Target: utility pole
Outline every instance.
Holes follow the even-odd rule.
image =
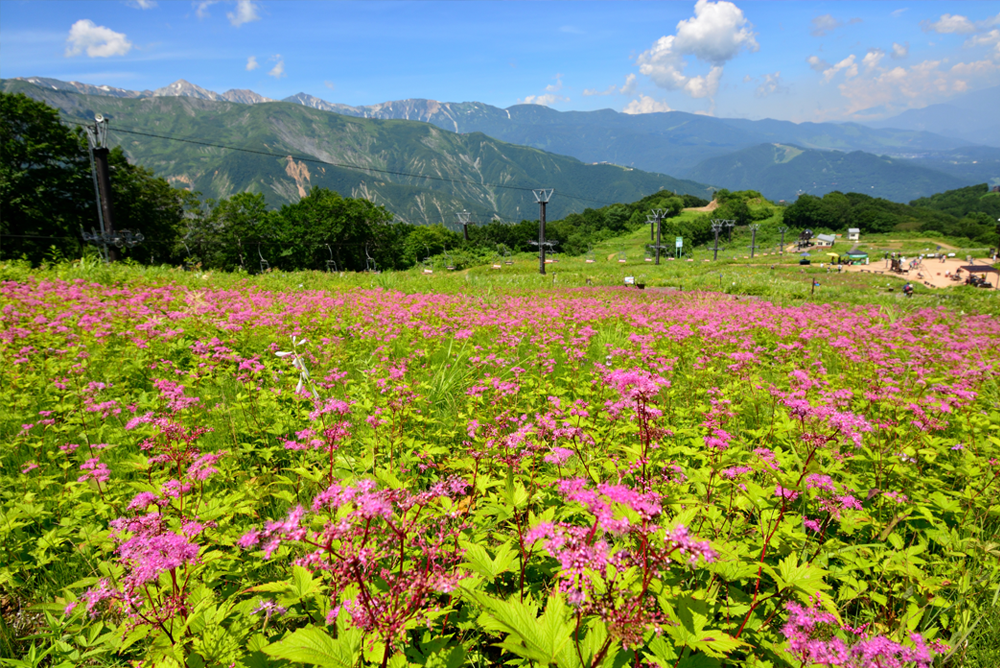
[[[84,126],[90,147],[93,173],[98,204],[98,214],[102,238],[106,240],[114,237],[114,224],[111,200],[111,187],[108,160],[107,136],[108,122],[101,114],[96,114],[94,126]],[[118,254],[116,249],[105,242],[103,246],[106,258],[110,263],[118,260]]]
[[[732,231],[736,223],[736,220],[729,219],[731,220],[724,220],[727,230],[727,243],[731,243],[732,239]]]
[[[756,234],[759,229],[760,225],[755,223],[749,226],[752,233],[752,239],[750,249],[750,258],[753,259],[755,254],[756,242],[755,244]]]
[[[463,229],[464,237],[465,241],[469,241],[468,226],[471,220],[471,213],[463,210],[462,212],[458,212],[458,222],[462,225]]]
[[[784,254],[784,242],[785,234],[789,229],[786,227],[782,227],[778,230],[781,235],[781,240],[780,244],[779,249],[780,254]]]
[[[546,213],[546,206],[552,195],[555,189],[536,189],[532,191],[540,206],[539,225],[539,239],[538,243],[539,249],[539,271],[541,275],[545,275],[545,250],[546,244],[545,235]]]

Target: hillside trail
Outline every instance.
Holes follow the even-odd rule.
[[[713,211],[718,208],[719,204],[717,200],[712,200],[708,205],[701,207],[686,208],[682,211],[704,212],[708,212]]]

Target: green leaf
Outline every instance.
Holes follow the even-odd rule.
[[[799,564],[797,555],[791,553],[781,561],[776,573],[773,568],[766,569],[775,577],[780,589],[792,588],[801,594],[801,598],[808,600],[812,598],[821,591],[829,588],[823,578],[828,572],[820,568],[809,564]]]
[[[360,653],[363,634],[358,629],[342,630],[338,638],[334,639],[323,629],[313,626],[306,626],[263,648],[263,652],[270,656],[290,661],[332,668],[351,668],[356,662]]]
[[[465,550],[466,565],[489,581],[495,579],[499,574],[509,571],[517,555],[513,549],[511,540],[498,547],[494,558],[490,558],[488,552],[482,545],[472,542],[464,542],[462,546]]]
[[[557,594],[550,595],[544,614],[537,618],[537,606],[514,599],[500,600],[472,590],[466,590],[470,597],[482,608],[486,610],[479,618],[479,623],[485,630],[508,634],[499,645],[504,649],[523,658],[546,665],[557,662],[557,657],[569,644],[574,626],[562,598]]]

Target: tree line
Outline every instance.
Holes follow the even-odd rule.
[[[974,243],[992,246],[996,245],[1000,227],[997,223],[1000,212],[1000,193],[992,193],[986,183],[915,200],[908,205],[857,193],[830,192],[821,197],[803,194],[784,211],[784,224],[794,228],[809,228],[836,231],[857,228],[863,233],[883,233],[898,230],[912,230],[966,238]]]

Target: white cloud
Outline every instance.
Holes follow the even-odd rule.
[[[626,78],[625,84],[619,89],[618,93],[625,95],[630,95],[634,93],[636,86],[636,76],[634,73],[630,73]]]
[[[277,79],[287,76],[285,73],[285,66],[283,58],[279,55],[275,55],[271,60],[277,60],[276,64],[268,73],[268,75],[276,78]]]
[[[862,61],[866,71],[878,66],[880,62],[885,55],[885,52],[879,48],[871,48],[865,56]]]
[[[680,53],[693,55],[698,59],[720,66],[737,56],[739,51],[745,48],[750,51],[756,51],[759,47],[747,21],[741,10],[732,3],[723,1],[713,3],[706,0],[698,0],[695,7],[695,18],[680,21],[677,26],[676,46]]]
[[[544,106],[549,106],[555,103],[569,101],[569,98],[551,93],[541,95],[528,95],[522,100],[518,100],[518,103],[525,104],[532,104]]]
[[[666,102],[657,100],[656,99],[640,94],[638,98],[633,100],[623,109],[623,113],[630,114],[641,114],[673,111]]]
[[[98,26],[88,19],[82,19],[73,24],[69,32],[65,54],[68,57],[78,56],[85,51],[88,57],[106,57],[118,55],[125,55],[132,47],[125,34],[116,32],[106,27]]]
[[[196,15],[199,19],[203,19],[209,16],[208,9],[211,5],[215,4],[220,0],[202,0],[196,4]]]
[[[755,96],[759,98],[763,98],[775,93],[787,93],[789,89],[781,83],[781,72],[777,71],[772,74],[765,74],[762,81],[755,91]]]
[[[239,27],[246,23],[260,20],[256,3],[251,0],[238,0],[236,4],[236,8],[235,12],[227,12],[227,18],[234,27]]]
[[[605,96],[614,94],[631,95],[635,92],[636,84],[636,76],[633,72],[626,76],[625,84],[619,88],[613,84],[604,90],[590,89],[585,89],[582,93],[583,96]]]
[[[556,79],[556,84],[551,84],[545,87],[545,91],[551,93],[557,92],[561,90],[563,86],[562,81],[562,74],[556,74],[554,78]]]
[[[822,37],[844,24],[829,14],[825,14],[812,19],[813,28],[811,31],[812,36]]]
[[[977,35],[968,39],[964,45],[970,47],[979,46],[994,46],[994,58],[1000,58],[1000,30],[994,29],[984,34]]]
[[[695,17],[677,23],[676,35],[664,36],[657,40],[650,49],[640,54],[637,58],[640,73],[650,77],[659,87],[671,90],[682,90],[694,97],[705,97],[714,96],[721,78],[724,64],[738,55],[743,50],[756,51],[759,47],[751,26],[737,6],[727,1],[712,2],[707,0],[698,0],[695,6]],[[685,56],[692,56],[713,66],[708,74],[690,77],[684,74],[687,63]]]
[[[157,6],[157,2],[154,0],[130,0],[127,4],[134,7],[145,10],[147,9],[151,9]]]
[[[812,55],[806,60],[809,64],[811,69],[818,72],[822,72],[830,68],[831,66],[828,62],[818,57],[819,56]]]
[[[335,90],[335,84],[329,80],[325,80],[323,85],[332,91]]]
[[[903,58],[908,57],[909,45],[908,41],[903,44],[896,43],[894,42],[893,44],[891,56],[894,59],[899,59]]]
[[[823,82],[827,83],[833,79],[839,72],[843,71],[846,79],[855,78],[858,74],[858,68],[855,57],[852,53],[851,55],[829,68],[823,71]]]
[[[724,69],[720,66],[713,66],[707,75],[703,76],[701,75],[689,78],[682,89],[693,98],[699,99],[713,96],[718,89],[719,83]]]
[[[247,61],[246,66],[246,71],[251,71],[255,70],[260,66],[255,56],[250,56]]]
[[[848,103],[843,113],[854,114],[875,107],[883,106],[894,112],[926,106],[930,101],[946,99],[954,94],[995,84],[996,79],[1000,76],[1000,64],[987,60],[958,63],[950,67],[945,66],[942,60],[922,62],[911,67],[874,68],[871,72],[840,85],[839,90]]]
[[[897,18],[907,11],[908,11],[909,8],[902,8],[893,11],[889,14],[894,18]]]
[[[966,17],[958,15],[943,14],[937,22],[923,21],[921,25],[925,31],[934,32],[941,34],[965,34],[977,32],[975,24]]]

